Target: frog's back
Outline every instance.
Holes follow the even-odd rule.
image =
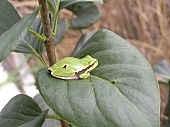
[[[61,65],[66,64],[71,64],[69,65],[74,64],[81,62],[80,61],[80,59],[72,57],[66,57],[62,59],[57,62],[59,64],[63,64]]]

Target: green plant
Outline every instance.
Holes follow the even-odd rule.
[[[0,126],[12,127],[20,126],[25,127],[29,126],[34,127],[40,127],[46,119],[51,118],[60,121],[62,127],[69,127],[70,125],[78,127],[159,127],[159,91],[157,82],[150,65],[141,53],[129,43],[109,30],[103,29],[98,31],[94,34],[85,42],[84,38],[89,35],[84,35],[79,42],[72,56],[79,58],[90,55],[98,60],[99,64],[91,73],[91,76],[86,79],[70,80],[63,80],[52,77],[47,69],[47,67],[56,63],[54,45],[59,43],[67,28],[65,20],[60,21],[58,18],[58,13],[61,9],[65,8],[73,12],[76,16],[76,18],[72,19],[69,26],[70,28],[79,29],[87,28],[100,18],[100,12],[96,5],[91,2],[97,2],[102,3],[102,0],[39,0],[40,7],[38,7],[30,14],[21,19],[18,14],[9,2],[5,0],[1,0],[0,3],[0,7],[1,11],[0,16],[2,19],[0,23],[1,28],[0,35],[0,61],[4,60],[12,51],[16,52],[34,54],[41,60],[45,68],[40,69],[36,74],[37,88],[40,92],[41,96],[37,95],[34,100],[26,95],[18,95],[11,99],[1,112],[0,117]],[[44,60],[42,56],[44,49],[45,46],[49,61],[49,66]],[[41,18],[35,19],[40,9],[41,14]],[[49,18],[48,8],[48,6],[53,17]],[[60,23],[64,25],[62,31],[59,29]],[[4,17],[9,22],[3,22]],[[53,126],[57,125],[52,121]],[[50,110],[48,114],[48,109]]]

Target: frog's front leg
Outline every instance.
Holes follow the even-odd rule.
[[[83,73],[78,77],[81,78],[85,79],[90,76],[90,73],[88,72],[84,73]]]

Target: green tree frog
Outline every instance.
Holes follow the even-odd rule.
[[[64,79],[77,79],[82,78],[84,79],[90,76],[90,71],[94,69],[98,64],[98,60],[94,58],[93,58],[89,55],[85,56],[84,58],[80,59],[72,57],[66,57],[60,60],[56,63],[47,69],[51,72],[51,75],[57,78]]]

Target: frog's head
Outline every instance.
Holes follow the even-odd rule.
[[[87,69],[88,71],[89,72],[95,68],[96,68],[97,65],[98,67],[98,60],[94,58],[93,58],[89,55],[88,55],[82,59],[84,60],[82,61],[86,61],[86,62],[88,65]]]

